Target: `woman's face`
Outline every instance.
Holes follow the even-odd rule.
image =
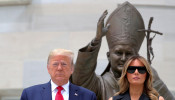
[[[136,59],[132,61],[129,66],[127,70],[127,77],[128,81],[130,84],[131,85],[143,85],[146,79],[147,73],[147,72],[146,68],[142,62],[137,59]]]

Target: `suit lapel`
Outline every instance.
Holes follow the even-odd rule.
[[[69,100],[79,100],[81,95],[80,95],[79,91],[79,87],[76,86],[71,83],[70,82],[69,91]]]
[[[41,90],[42,100],[52,100],[51,88],[51,84],[50,81],[47,83],[42,86],[41,85]]]

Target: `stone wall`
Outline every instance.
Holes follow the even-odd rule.
[[[6,6],[0,6],[0,55],[0,79],[4,81],[0,81],[0,97],[5,98],[11,96],[15,98],[19,98],[22,89],[29,86],[46,82],[50,80],[46,67],[47,57],[50,51],[55,48],[64,48],[73,50],[75,53],[75,61],[77,55],[78,49],[88,44],[92,40],[95,35],[98,18],[100,17],[104,10],[108,10],[109,14],[124,0],[82,0],[33,0],[30,5]],[[154,16],[154,20],[152,25],[152,29],[157,30],[165,34],[162,36],[157,35],[153,41],[153,45],[155,56],[154,60],[152,65],[157,71],[161,78],[167,85],[170,90],[175,91],[175,82],[172,78],[175,74],[174,75],[175,66],[175,55],[174,57],[175,41],[174,29],[175,23],[174,19],[175,17],[175,2],[172,0],[132,0],[132,2],[141,13],[143,17],[145,22],[145,26],[147,26],[150,17]],[[102,44],[99,54],[98,61],[98,66],[107,66],[106,52],[108,51],[106,40],[104,37]],[[140,50],[140,54],[146,57],[146,44],[145,41]],[[99,74],[105,69],[97,67],[96,73]],[[12,92],[19,90],[14,95]]]

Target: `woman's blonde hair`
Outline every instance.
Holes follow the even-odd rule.
[[[158,100],[158,96],[159,96],[158,92],[153,88],[153,76],[152,71],[150,65],[144,57],[137,55],[136,56],[132,56],[132,57],[128,59],[124,65],[122,72],[122,74],[119,81],[119,85],[120,89],[119,92],[118,92],[114,95],[117,95],[125,93],[129,88],[129,83],[126,75],[127,73],[127,71],[128,67],[133,60],[137,59],[144,64],[145,68],[146,66],[147,74],[146,79],[144,83],[144,87],[143,91],[144,90],[143,92],[148,95],[151,100]]]

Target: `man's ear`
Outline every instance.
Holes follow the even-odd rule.
[[[108,60],[109,62],[110,60],[110,53],[108,52],[106,53]]]

